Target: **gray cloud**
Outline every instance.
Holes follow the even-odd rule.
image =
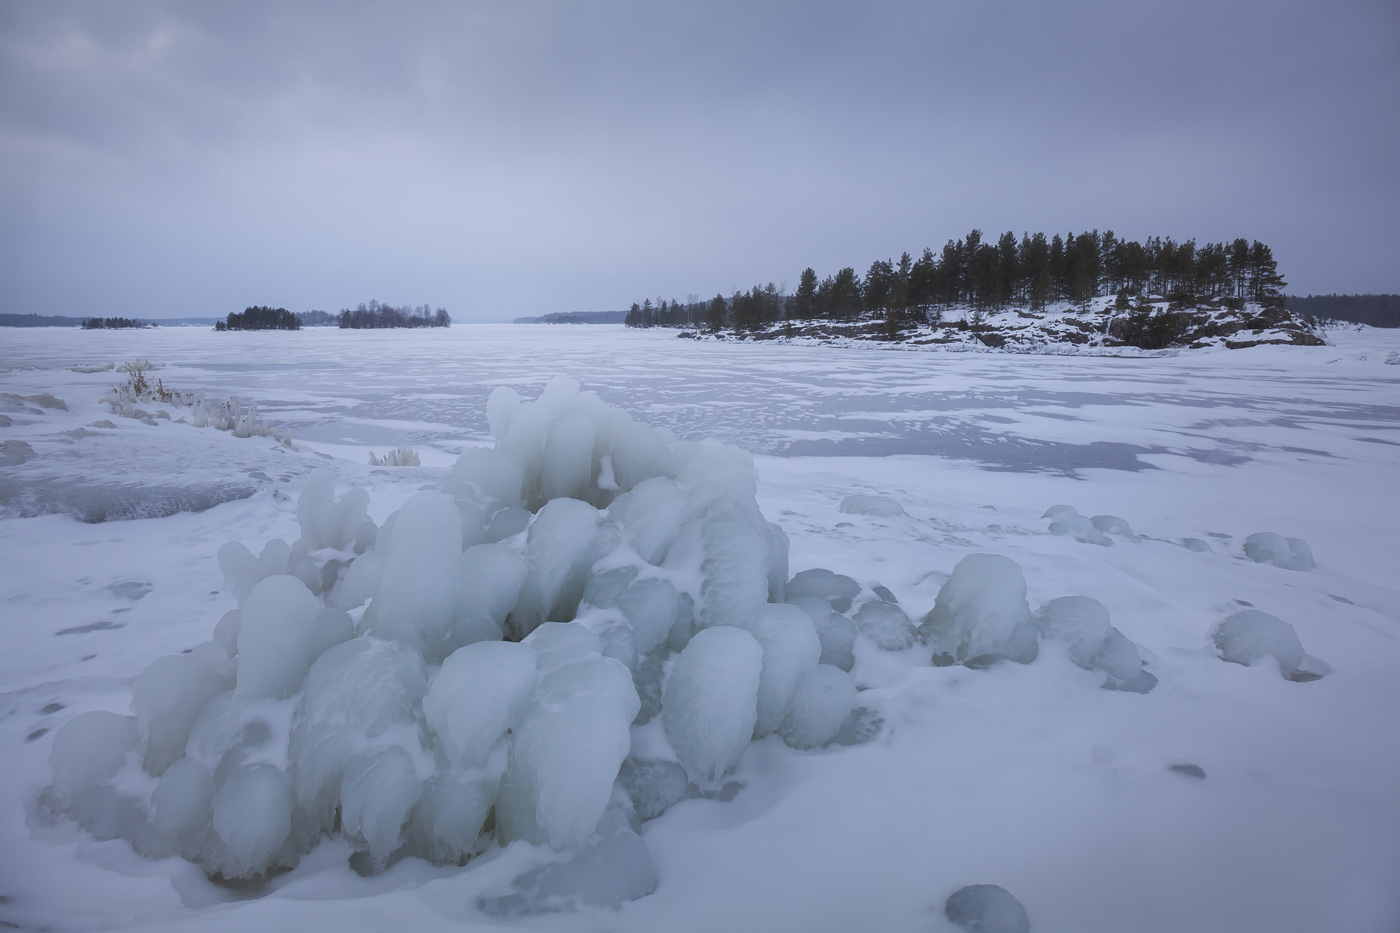
[[[1113,229],[1123,236],[1252,237],[1272,244],[1294,292],[1400,290],[1400,181],[1400,15],[1392,2],[947,2],[912,4],[349,4],[5,3],[0,12],[0,273],[8,284],[4,310],[58,313],[222,314],[254,302],[334,309],[368,298],[447,305],[459,319],[494,319],[553,310],[619,308],[644,295],[712,294],[771,280],[792,282],[808,263],[823,271],[932,246],[976,226],[988,231]]]

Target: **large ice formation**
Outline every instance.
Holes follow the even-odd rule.
[[[520,840],[560,851],[495,906],[507,911],[561,898],[607,905],[646,894],[657,884],[639,825],[683,797],[717,792],[752,740],[771,734],[801,750],[830,744],[852,712],[856,689],[849,673],[858,626],[878,641],[897,641],[913,627],[892,602],[864,605],[855,622],[841,614],[864,589],[849,578],[819,570],[788,580],[788,539],[758,511],[754,465],[745,452],[716,444],[683,442],[642,424],[561,376],[530,402],[503,387],[486,406],[495,447],[464,452],[443,488],[417,491],[379,527],[369,520],[366,493],[353,488],[337,499],[334,474],[318,469],[307,478],[298,503],[299,540],[271,540],[256,554],[239,542],[223,546],[217,558],[235,607],[220,617],[211,641],[155,662],[132,683],[131,717],[103,711],[75,715],[53,738],[51,803],[101,838],[126,838],[138,852],[157,857],[182,854],[215,878],[250,878],[293,865],[326,835],[340,834],[353,846],[357,870],[376,872],[403,855],[460,865],[493,843]],[[657,716],[665,750],[634,758],[633,729]]]

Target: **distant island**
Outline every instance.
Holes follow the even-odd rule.
[[[79,318],[64,316],[47,316],[30,313],[26,314],[0,313],[0,327],[64,327],[83,328],[86,321],[104,321],[103,327],[89,326],[85,329],[107,329],[113,326],[104,322],[112,320],[133,320],[136,326],[146,327],[177,326],[210,326],[218,319],[211,317],[192,317],[161,319],[91,318]]]
[[[302,324],[296,315],[284,308],[273,308],[269,306],[250,306],[240,313],[230,313],[225,320],[216,322],[214,328],[217,332],[232,331],[299,330]]]
[[[449,327],[452,320],[445,308],[432,309],[429,305],[397,307],[372,300],[367,303],[360,303],[355,310],[342,309],[337,316],[321,310],[293,313],[284,308],[275,308],[268,306],[250,306],[240,313],[230,313],[225,320],[214,324],[215,331],[272,330],[298,330],[305,326],[337,326],[342,329],[359,329]]]
[[[355,310],[341,310],[338,319],[338,327],[345,329],[450,327],[452,321],[446,309],[440,307],[434,310],[427,303],[417,307],[404,306],[398,307],[373,301],[357,305]]]
[[[516,324],[613,324],[624,323],[627,316],[626,312],[616,311],[599,311],[597,312],[557,312],[538,316],[518,317],[512,320]]]
[[[771,283],[704,301],[643,301],[624,315],[627,327],[674,327],[691,337],[729,333],[746,339],[809,338],[820,340],[870,340],[1015,348],[1041,348],[1056,344],[1136,347],[1144,350],[1221,345],[1235,348],[1265,343],[1307,345],[1323,344],[1314,320],[1366,313],[1373,324],[1397,320],[1384,301],[1305,299],[1285,299],[1285,283],[1269,245],[1243,239],[1202,245],[1155,236],[1140,242],[1118,238],[1112,231],[1060,235],[1004,233],[993,242],[975,228],[963,239],[949,240],[938,255],[926,248],[917,260],[906,252],[897,260],[876,260],[862,277],[850,266],[820,280],[812,267],[801,272],[795,292],[788,294]]]
[[[138,320],[121,317],[102,318],[96,317],[82,319],[81,326],[84,330],[105,329],[137,329],[149,326]]]

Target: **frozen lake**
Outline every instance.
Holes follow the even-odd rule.
[[[1261,348],[1150,358],[973,354],[678,340],[671,331],[598,327],[479,325],[441,331],[221,334],[183,327],[131,332],[0,330],[0,444],[0,634],[0,738],[10,763],[0,779],[0,921],[58,929],[225,929],[293,926],[667,930],[942,930],[942,899],[963,884],[1000,883],[1022,900],[1036,930],[1394,930],[1400,922],[1400,746],[1393,721],[1400,699],[1400,499],[1400,364],[1400,332],[1339,330],[1328,348]],[[716,438],[756,454],[762,511],[789,534],[793,572],[819,566],[889,587],[916,622],[964,555],[1004,553],[1025,568],[1032,607],[1059,595],[1092,595],[1143,651],[1160,687],[1144,696],[1100,690],[1078,669],[1047,659],[981,671],[931,667],[924,652],[861,652],[855,671],[863,702],[885,720],[881,738],[867,745],[799,754],[770,739],[753,744],[735,775],[745,786],[732,801],[688,800],[645,826],[661,887],[617,913],[586,911],[507,922],[476,913],[474,898],[510,882],[516,847],[450,871],[409,859],[368,880],[347,870],[341,844],[326,842],[293,871],[250,893],[216,887],[183,860],[146,861],[120,841],[99,842],[38,810],[53,730],[82,709],[126,710],[130,678],[157,657],[201,643],[228,604],[213,554],[223,542],[296,538],[295,495],[306,472],[323,464],[370,492],[377,522],[423,484],[440,484],[463,448],[490,443],[484,401],[501,384],[529,398],[561,372],[642,421],[688,439]],[[115,416],[97,398],[120,374],[74,370],[143,358],[168,387],[258,402],[259,417],[292,431],[295,449],[163,420],[151,425]],[[1206,632],[1243,605],[1282,617],[1332,673],[1310,684],[1288,683],[1268,663],[1246,668],[1213,657]],[[1048,533],[1042,512],[1058,503],[1123,517],[1142,539],[1100,548]],[[1307,539],[1318,565],[1306,574],[1244,560],[1240,544],[1258,530]],[[858,492],[895,498],[909,514],[887,519],[838,513],[840,499]],[[372,469],[366,458],[404,443],[421,453],[422,468]],[[23,401],[42,392],[64,400],[67,411]],[[1209,542],[1208,553],[1182,547],[1184,537]],[[1196,764],[1204,781],[1168,767]]]

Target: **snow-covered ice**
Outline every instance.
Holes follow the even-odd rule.
[[[1044,357],[685,341],[610,328],[479,326],[429,333],[8,330],[5,334],[0,598],[8,650],[0,659],[0,921],[59,929],[396,928],[954,930],[950,897],[992,885],[1013,893],[1035,930],[1393,930],[1400,915],[1400,744],[1390,740],[1400,620],[1397,467],[1400,334],[1367,329],[1333,332],[1333,347],[1264,347],[1141,359]],[[196,429],[189,408],[126,418],[98,400],[115,378],[106,363],[154,359],[165,384],[213,398],[257,399],[259,417],[295,439]],[[619,450],[597,459],[579,419],[534,418],[529,407],[559,372],[629,415]],[[511,449],[540,452],[541,469],[513,473],[478,452],[519,431]],[[708,446],[686,471],[667,451],[708,436],[751,452],[759,481],[746,485],[747,456]],[[411,446],[421,465],[369,466],[369,453]],[[209,880],[196,863],[226,875],[296,865],[238,885]],[[908,647],[878,643],[895,613],[910,621]],[[491,819],[520,827],[509,845],[480,832]],[[704,529],[686,531],[695,495],[706,501]]]

